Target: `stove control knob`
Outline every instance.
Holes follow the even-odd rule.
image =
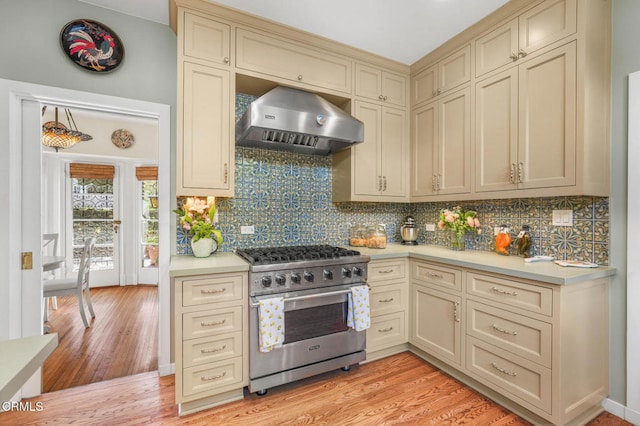
[[[351,269],[344,267],[343,267],[341,272],[343,277],[350,278],[352,276],[352,272]]]
[[[263,287],[270,287],[272,283],[272,279],[271,276],[263,276],[261,280],[261,283]]]
[[[292,273],[291,275],[291,279],[292,283],[299,284],[300,284],[301,280],[301,277],[299,273]]]
[[[304,279],[308,282],[313,282],[314,280],[314,276],[312,272],[304,272]]]
[[[363,272],[362,268],[358,267],[353,267],[353,273],[354,275],[362,277],[363,276]]]
[[[324,280],[332,280],[333,278],[333,273],[331,270],[327,269],[326,269],[324,270],[323,271],[323,276]]]
[[[286,281],[286,277],[284,275],[280,274],[276,274],[275,279],[277,285],[281,286],[285,285]]]

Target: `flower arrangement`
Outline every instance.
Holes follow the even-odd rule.
[[[477,214],[474,210],[463,211],[459,205],[451,209],[442,209],[440,212],[440,219],[438,225],[439,229],[444,230],[452,231],[459,235],[463,235],[464,233],[473,231],[480,235],[482,231],[480,222],[476,216]]]
[[[195,242],[203,238],[210,238],[215,239],[218,245],[222,244],[223,240],[221,232],[217,227],[217,221],[215,203],[215,197],[207,197],[206,201],[202,200],[197,197],[188,197],[181,208],[173,211],[179,215],[180,226],[192,236],[192,241]]]

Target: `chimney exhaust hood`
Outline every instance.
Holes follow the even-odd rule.
[[[327,155],[352,146],[364,140],[364,124],[318,95],[289,87],[278,86],[253,102],[236,125],[236,145],[242,146],[291,151],[315,155]]]

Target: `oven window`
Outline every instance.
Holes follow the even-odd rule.
[[[346,318],[347,302],[284,312],[285,314],[285,344],[340,332],[347,331]]]

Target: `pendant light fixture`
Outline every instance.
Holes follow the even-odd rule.
[[[61,148],[68,148],[80,142],[92,140],[93,137],[77,130],[77,127],[70,110],[64,107],[65,114],[69,125],[68,127],[61,123],[58,118],[58,107],[55,107],[55,121],[49,121],[43,124],[42,129],[42,141],[43,145],[54,148],[56,152]],[[42,115],[44,115],[46,108],[46,104],[42,110]]]

